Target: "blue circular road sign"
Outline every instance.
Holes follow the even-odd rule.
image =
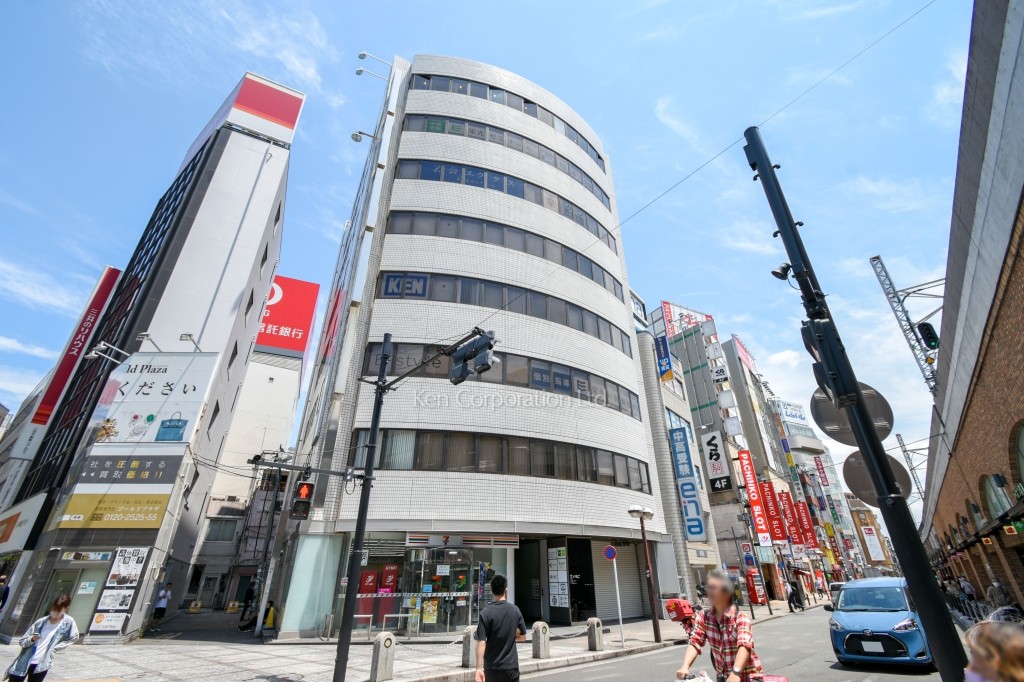
[[[605,558],[608,560],[613,560],[616,558],[617,552],[614,546],[610,545],[606,545],[603,552]]]

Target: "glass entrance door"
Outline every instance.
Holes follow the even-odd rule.
[[[41,614],[33,615],[37,618],[47,614],[50,606],[56,598],[62,595],[69,595],[74,599],[77,591],[81,570],[77,569],[67,569],[54,571],[51,577],[50,583],[47,589],[45,600],[40,605]],[[88,620],[84,623],[89,624]]]
[[[424,551],[412,561],[407,563],[406,576],[418,582],[414,584],[409,580],[404,581],[409,593],[417,594],[419,634],[459,632],[470,624],[471,608],[471,596],[473,573],[473,552],[467,549],[436,548]]]

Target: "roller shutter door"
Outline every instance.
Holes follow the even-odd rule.
[[[617,544],[607,540],[591,539],[594,571],[595,594],[598,617],[604,620],[617,619],[618,614],[616,605],[615,580],[611,561],[605,559],[603,553],[604,547],[609,544],[615,545],[618,552],[617,557],[619,585],[623,618],[643,617],[645,613],[641,583],[642,576],[637,558],[638,545],[632,544]]]

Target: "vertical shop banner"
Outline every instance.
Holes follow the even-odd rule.
[[[399,565],[395,564],[387,564],[382,567],[380,581],[380,585],[378,589],[378,593],[395,593],[398,583]]]
[[[256,349],[280,355],[287,355],[301,357],[307,348],[319,291],[319,284],[275,275],[268,299],[265,305],[256,341]]]
[[[702,507],[700,501],[699,491],[696,470],[693,465],[689,445],[688,430],[684,428],[677,428],[669,431],[671,449],[673,454],[678,491],[686,538],[692,541],[707,541],[707,536]]]
[[[700,437],[702,450],[706,461],[710,489],[714,492],[729,490],[733,488],[730,470],[724,445],[720,432],[712,431],[704,434]]]
[[[46,426],[52,414],[58,405],[81,358],[88,352],[88,348],[101,315],[113,292],[121,271],[107,266],[91,296],[81,318],[55,367],[53,375],[31,420],[31,424]]]
[[[772,538],[767,515],[763,502],[757,479],[756,472],[750,451],[740,450],[738,456],[740,474],[745,486],[753,524],[759,546],[772,546]]]
[[[818,472],[820,484],[824,487],[831,486],[821,456],[814,456],[814,461]]]
[[[814,530],[813,523],[807,503],[803,501],[796,502],[796,511],[798,520],[803,537],[804,543],[808,548],[819,549],[818,539]]]
[[[829,540],[830,545],[838,563],[840,564],[844,564],[842,551],[840,549],[837,539],[834,537],[830,537]]]
[[[795,507],[791,495],[789,491],[780,491],[778,495],[781,511],[786,524],[787,531],[790,541],[793,545],[793,552],[797,557],[804,554],[803,534],[798,522]]]
[[[775,492],[772,482],[764,482],[759,484],[762,500],[767,517],[771,535],[773,541],[778,542],[785,542],[787,539],[785,524]]]
[[[674,376],[667,338],[666,336],[659,336],[655,338],[655,343],[658,371],[661,382],[668,382],[674,379]]]
[[[885,554],[877,531],[874,526],[861,526],[861,531],[863,536],[865,549],[868,555],[869,561],[884,562],[885,558]]]

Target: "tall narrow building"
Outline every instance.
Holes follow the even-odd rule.
[[[49,423],[17,498],[18,504],[41,495],[44,500],[33,521],[0,632],[5,639],[22,632],[55,596],[87,583],[94,589],[75,596],[71,613],[92,639],[134,638],[149,616],[157,583],[171,580],[180,587],[185,583],[213,477],[256,338],[280,251],[291,142],[304,99],[303,94],[247,73],[186,153],[172,183],[160,199],[93,332],[93,342],[101,343],[76,366]],[[176,415],[166,409],[177,400],[189,406]]]
[[[385,332],[396,342],[388,374],[402,373],[477,326],[496,332],[498,361],[489,372],[456,387],[448,382],[448,360],[442,357],[386,396],[368,529],[368,553],[359,580],[362,597],[356,611],[375,620],[406,632],[456,632],[473,622],[486,597],[485,583],[496,571],[508,575],[514,599],[528,618],[560,623],[615,615],[615,587],[604,546],[615,545],[624,616],[641,616],[647,609],[639,524],[627,511],[634,505],[654,511],[648,530],[660,593],[678,592],[678,572],[666,528],[653,457],[610,167],[600,140],[583,118],[542,87],[503,69],[458,58],[419,55],[411,63],[395,58],[379,118],[349,226],[343,239],[298,448],[298,460],[326,469],[363,468],[374,390],[361,380],[376,376]],[[288,542],[282,635],[313,635],[324,627],[324,615],[342,613],[337,603],[357,508],[358,489],[338,478],[317,478],[313,515]]]

